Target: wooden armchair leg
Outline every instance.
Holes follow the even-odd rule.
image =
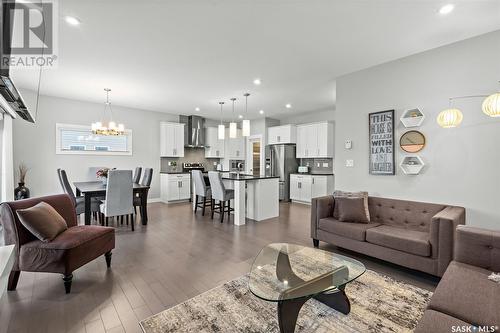
[[[21,271],[14,271],[14,270],[10,272],[10,273],[8,281],[8,288],[6,288],[10,291],[12,291],[16,289],[17,285],[20,275]]]
[[[63,277],[64,285],[66,294],[69,294],[71,292],[71,288],[72,284],[73,274],[69,273],[71,274],[65,274]]]
[[[111,267],[111,263],[112,253],[111,251],[105,253],[105,258],[108,269],[109,268]]]

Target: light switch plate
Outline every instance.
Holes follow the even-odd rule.
[[[354,167],[354,161],[355,160],[350,159],[346,160],[346,167]]]
[[[348,150],[352,149],[352,140],[346,140],[345,143],[345,149],[349,149]]]

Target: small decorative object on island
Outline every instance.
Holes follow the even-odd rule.
[[[23,163],[21,163],[18,168],[19,172],[19,181],[18,185],[19,185],[16,189],[15,187],[14,194],[15,200],[25,199],[30,197],[30,192],[28,188],[24,186],[25,184],[25,178],[28,170],[27,166]]]
[[[369,173],[373,175],[395,175],[394,134],[394,110],[388,110],[369,114],[369,150]]]
[[[101,168],[103,169],[99,169],[96,173],[96,177],[101,180],[104,185],[108,184],[107,183],[107,179],[109,170],[112,170],[108,168]]]

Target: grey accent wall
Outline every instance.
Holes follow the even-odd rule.
[[[20,162],[26,163],[30,169],[27,176],[26,185],[30,188],[32,196],[38,196],[62,192],[56,174],[56,168],[62,168],[66,169],[71,182],[89,179],[89,167],[99,167],[104,166],[128,169],[133,169],[138,166],[154,168],[154,175],[149,196],[157,199],[160,195],[159,183],[160,158],[159,121],[179,121],[177,115],[126,108],[113,105],[114,115],[116,120],[124,123],[127,128],[133,130],[133,156],[66,155],[55,155],[55,123],[63,123],[89,125],[100,118],[103,108],[103,104],[85,102],[45,96],[41,96],[36,125],[19,119],[14,120],[13,132],[14,152],[14,167],[18,166]],[[35,94],[30,91],[21,91],[30,109],[35,111]]]
[[[499,90],[500,70],[500,30],[491,33],[384,64],[341,77],[337,81],[336,133],[335,139],[336,187],[342,190],[367,190],[372,195],[421,201],[452,204],[465,206],[467,210],[467,224],[500,230],[500,212],[499,208],[500,188],[499,167],[500,121],[483,114],[481,110],[482,99],[457,100],[454,105],[464,112],[464,120],[460,127],[452,129],[442,129],[436,122],[437,113],[448,107],[448,97],[481,94],[489,94]],[[427,164],[422,173],[416,176],[406,176],[398,167],[396,176],[370,176],[368,170],[368,112],[396,109],[396,163],[398,164],[405,155],[397,145],[400,136],[406,130],[398,120],[404,110],[419,107],[427,117],[419,129],[427,138],[427,146],[419,154]],[[346,150],[343,143],[348,139],[353,140],[353,150]],[[354,168],[344,167],[347,159],[354,159]]]

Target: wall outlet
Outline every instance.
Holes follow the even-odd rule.
[[[345,143],[345,149],[349,150],[352,149],[352,140],[346,140]]]
[[[345,162],[346,167],[350,167],[350,168],[354,167],[354,160],[350,159],[346,160],[346,164]]]

